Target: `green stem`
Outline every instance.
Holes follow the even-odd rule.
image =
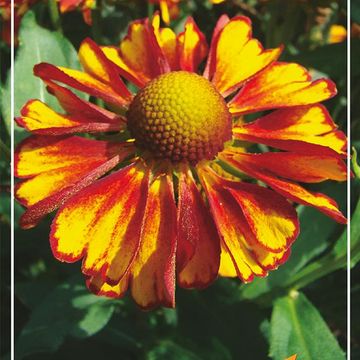
[[[102,4],[101,0],[98,0],[96,4],[96,8],[92,11],[92,27],[91,27],[94,40],[98,43],[102,43],[102,15],[101,17]]]
[[[56,0],[49,0],[49,4],[48,9],[49,7],[49,13],[52,24],[55,30],[60,31],[58,32],[63,33],[62,27],[61,24],[61,18],[59,12],[58,4]]]
[[[0,138],[0,146],[1,154],[2,152],[5,156],[6,160],[10,161],[11,157],[11,153],[10,150],[2,140]]]
[[[151,20],[153,16],[154,12],[154,4],[149,2],[148,3],[148,16],[149,20]]]

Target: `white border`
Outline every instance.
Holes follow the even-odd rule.
[[[347,148],[348,155],[347,162],[347,216],[348,220],[347,229],[347,360],[351,360],[351,273],[350,265],[351,257],[351,245],[350,222],[351,215],[350,210],[351,191],[350,187],[351,179],[350,175],[351,173],[350,169],[351,161],[350,157],[351,151],[351,128],[350,124],[351,118],[351,102],[350,98],[351,92],[350,57],[351,46],[350,42],[351,24],[350,19],[351,7],[350,0],[347,0],[347,135],[348,139]],[[14,272],[15,259],[14,254],[15,245],[14,238],[14,150],[14,79],[14,43],[15,39],[14,28],[14,0],[11,0],[11,64],[10,73],[11,95],[10,109],[11,127],[11,183],[11,205],[10,209],[11,225],[10,235],[11,247],[11,279],[10,283],[11,289],[11,349],[10,347],[11,360],[15,360],[14,321],[15,321],[14,300],[15,289]]]
[[[350,208],[351,192],[350,185],[351,181],[350,172],[351,136],[351,128],[350,124],[351,118],[351,98],[350,100],[351,91],[350,58],[351,42],[350,44],[351,25],[350,21],[351,7],[350,0],[347,0],[347,138],[348,136],[347,151],[348,155],[347,160],[347,217],[348,221],[347,226],[347,360],[351,360],[351,290],[351,274],[350,270],[351,250],[350,218],[351,220]]]
[[[15,316],[14,307],[14,294],[15,289],[14,288],[15,284],[14,277],[14,265],[15,261],[14,256],[14,219],[15,221],[14,214],[14,119],[14,53],[15,36],[14,29],[14,0],[11,0],[11,65],[10,69],[11,99],[10,109],[11,129],[11,143],[10,147],[11,151],[11,205],[10,209],[11,225],[10,233],[11,249],[11,282],[10,280],[11,291],[11,349],[10,347],[11,359],[14,360],[15,358],[15,353],[14,338],[15,334],[14,329]]]

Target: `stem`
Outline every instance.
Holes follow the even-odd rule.
[[[92,11],[92,28],[91,26],[93,37],[95,41],[95,42],[100,43],[102,42],[102,18],[101,14],[102,4],[101,0],[98,0],[96,4],[96,8]]]
[[[148,12],[148,16],[149,20],[151,20],[153,16],[154,10],[154,4],[149,1],[148,2],[148,8],[147,6]]]
[[[2,140],[0,138],[0,147],[1,153],[4,153],[6,160],[10,161],[11,157],[11,153],[10,150]]]
[[[49,13],[52,24],[55,30],[56,30],[61,33],[63,33],[62,27],[61,24],[61,18],[59,12],[58,5],[56,0],[49,0],[49,4],[48,9],[49,7]]]

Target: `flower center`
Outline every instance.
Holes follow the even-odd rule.
[[[161,75],[149,82],[136,96],[130,106],[127,115],[129,129],[139,148],[149,151],[154,157],[168,159],[174,162],[187,161],[194,165],[199,161],[205,159],[213,159],[219,151],[223,149],[224,143],[230,139],[232,130],[231,117],[227,106],[223,98],[211,83],[203,77],[193,73],[182,71],[177,71]]]

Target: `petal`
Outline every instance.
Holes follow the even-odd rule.
[[[21,225],[26,228],[33,227],[45,215],[53,211],[72,195],[91,183],[114,167],[134,150],[130,144],[113,144],[103,141],[92,140],[75,136],[71,137],[40,137],[34,136],[25,140],[20,144],[15,153],[15,176],[28,179],[16,185],[16,197],[24,206],[28,207],[21,220]]]
[[[123,76],[134,84],[140,88],[144,86],[147,81],[136,71],[130,68],[126,65],[121,57],[119,52],[119,48],[112,46],[102,46],[101,49],[106,57],[118,67],[119,74]]]
[[[175,264],[176,242],[176,209],[173,192],[171,179],[166,174],[155,178],[149,189],[148,195],[141,233],[140,246],[136,257],[133,261],[131,267],[122,279],[116,284],[108,284],[98,276],[91,277],[87,281],[88,287],[94,292],[99,295],[104,295],[110,297],[122,297],[130,285],[132,295],[137,304],[144,309],[148,310],[158,306],[175,307]]]
[[[346,137],[341,131],[337,131],[335,125],[325,107],[319,104],[294,108],[276,110],[253,122],[236,126],[233,129],[234,137],[240,140],[244,140],[264,144],[281,149],[306,153],[311,153],[315,155],[346,155]]]
[[[238,154],[221,154],[220,158],[224,161],[250,176],[262,181],[279,193],[289,199],[298,203],[314,207],[328,216],[340,223],[346,223],[347,221],[340,211],[336,202],[332,199],[321,193],[312,192],[305,189],[296,183],[286,180],[280,179],[265,170],[256,168],[250,163],[246,161],[246,158]]]
[[[259,72],[273,62],[277,60],[281,53],[282,47],[274,49],[264,50],[262,46],[257,40],[252,38],[251,20],[243,16],[237,16],[230,20],[223,28],[212,45],[212,51],[215,55],[212,82],[221,93],[226,96],[236,90],[245,81]]]
[[[312,81],[309,74],[306,69],[295,63],[284,63],[278,62],[268,67],[246,83],[237,94],[229,103],[230,112],[236,115],[265,110],[280,107],[287,107],[317,103],[335,96],[337,91],[334,83],[328,79],[321,79]]]
[[[176,208],[171,180],[170,176],[164,175],[156,178],[150,186],[142,228],[140,247],[139,251],[131,269],[131,292],[134,299],[139,306],[145,309],[150,309],[162,305],[168,307],[175,307],[175,267],[176,245]]]
[[[127,36],[122,41],[120,44],[119,54],[123,62],[123,70],[130,73],[134,77],[143,85],[157,76],[170,70],[169,64],[158,43],[154,32],[154,28],[148,23],[148,19],[136,20],[130,24]]]
[[[212,78],[215,71],[216,63],[216,46],[220,34],[225,25],[229,23],[230,20],[228,16],[224,14],[218,20],[214,29],[211,39],[210,49],[209,52],[205,69],[203,75],[204,77],[208,79]]]
[[[95,132],[118,131],[125,126],[124,120],[119,117],[118,123],[104,123],[87,121],[88,119],[84,118],[84,114],[76,116],[68,116],[56,112],[44,103],[38,100],[29,100],[21,110],[22,117],[16,118],[17,124],[36,134],[51,135],[61,135],[79,132],[86,132],[90,133]]]
[[[229,254],[233,262],[239,277],[245,282],[253,281],[254,275],[261,276],[265,276],[266,272],[259,264],[249,248],[243,231],[244,217],[239,206],[228,191],[217,184],[216,185],[215,176],[211,169],[202,167],[198,167],[198,173],[207,196],[209,203],[219,234],[221,234],[223,241],[223,245]]]
[[[127,99],[131,97],[131,94],[126,87],[124,83],[119,76],[119,72],[116,65],[107,58],[104,54],[99,46],[95,42],[88,38],[81,43],[79,51],[79,59],[85,71],[92,76],[96,78],[102,82],[107,84],[118,93],[122,94],[126,94]]]
[[[66,203],[58,212],[53,222],[50,236],[51,246],[55,257],[61,261],[74,262],[84,257],[82,267],[82,273],[93,276],[99,276],[108,283],[113,284],[118,283],[128,270],[137,253],[139,246],[141,227],[146,201],[149,177],[149,173],[141,163],[130,165],[100,180],[78,193]]]
[[[104,100],[106,102],[122,107],[126,106],[131,99],[128,92],[124,93],[120,93],[113,89],[109,83],[105,83],[97,79],[91,75],[81,71],[60,67],[45,63],[41,63],[34,66],[34,74],[39,77],[48,84],[54,83],[54,81],[59,82]]]
[[[251,163],[256,169],[264,169],[279,177],[286,178],[296,181],[310,183],[321,182],[327,180],[346,181],[347,177],[347,169],[344,161],[337,157],[322,155],[309,155],[286,152],[267,152],[269,153],[255,154],[246,154],[238,155],[246,159],[246,162]]]
[[[241,208],[245,218],[257,242],[266,249],[272,252],[281,252],[285,250],[294,242],[298,235],[299,231],[299,225],[296,211],[284,198],[273,191],[257,185],[240,182],[229,182],[229,186],[226,187],[232,195]]]
[[[186,288],[204,288],[214,281],[218,273],[220,257],[220,241],[217,230],[208,208],[206,207],[192,176],[190,170],[183,166],[181,170],[179,181],[178,220],[178,238],[177,257],[178,279],[180,286]]]
[[[88,101],[81,99],[70,90],[64,87],[58,85],[54,83],[50,83],[47,88],[49,92],[55,96],[64,110],[69,114],[80,118],[84,121],[114,123],[124,122],[126,120],[118,115],[94,104]]]
[[[221,246],[220,262],[219,269],[219,275],[223,277],[236,277],[238,276],[236,267],[234,266],[234,262],[229,251],[223,241],[222,240],[220,244]]]
[[[177,50],[177,37],[174,31],[170,28],[160,28],[160,17],[158,13],[155,13],[152,20],[152,24],[157,41],[159,45],[166,57],[170,66],[171,70],[179,70],[179,62]]]
[[[185,24],[185,29],[183,33],[179,34],[178,39],[178,49],[180,60],[180,65],[181,69],[187,71],[192,72],[196,72],[199,65],[206,56],[208,51],[208,47],[206,42],[205,35],[200,31],[192,17],[188,17]]]

